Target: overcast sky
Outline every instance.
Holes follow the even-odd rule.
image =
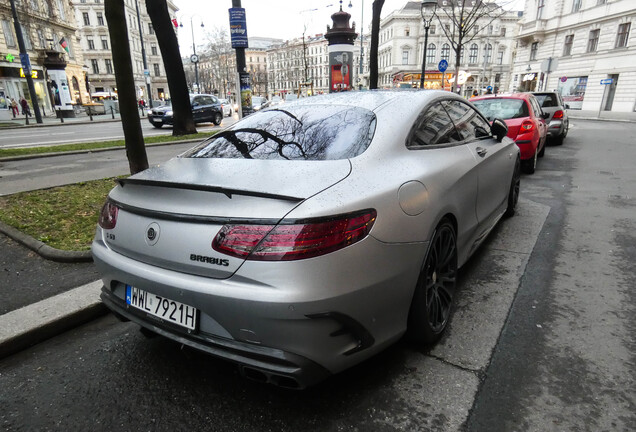
[[[286,40],[301,36],[306,25],[308,36],[326,32],[326,26],[332,24],[330,16],[339,10],[340,4],[339,0],[242,0],[241,5],[246,11],[248,37],[272,37]],[[205,30],[216,28],[229,29],[228,9],[232,6],[232,0],[173,0],[179,9],[177,16],[179,22],[184,24],[179,33],[179,39],[183,55],[191,51],[192,43],[191,18],[194,28],[194,37],[198,45],[205,35]],[[351,21],[355,23],[358,30],[364,13],[364,25],[367,29],[371,20],[373,0],[343,0],[343,9],[352,15]],[[408,0],[385,0],[382,12],[382,18],[406,4]],[[514,0],[514,8],[523,9],[524,0]],[[201,29],[201,21],[205,27]],[[352,8],[347,7],[351,2]],[[361,10],[364,2],[364,11]]]

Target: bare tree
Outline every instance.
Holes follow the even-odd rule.
[[[148,161],[142,132],[137,104],[136,93],[132,66],[124,0],[105,0],[105,16],[107,20],[111,44],[112,55],[119,100],[119,106],[124,134],[126,151],[131,175],[149,168]]]
[[[461,55],[464,45],[472,41],[478,34],[481,26],[482,29],[488,26],[495,20],[507,12],[502,7],[493,2],[486,2],[482,0],[445,0],[444,5],[437,6],[436,13],[440,26],[451,45],[455,53],[455,81],[453,88],[455,92],[459,92],[461,87],[457,82],[460,67]],[[444,24],[447,20],[453,24],[447,28]],[[512,2],[501,2],[504,6]],[[445,18],[444,23],[441,18]],[[425,52],[428,47],[424,47]]]
[[[146,9],[152,23],[160,49],[168,82],[173,110],[173,136],[197,133],[193,118],[188,89],[177,39],[169,13],[166,0],[146,0]]]
[[[374,0],[372,7],[372,18],[371,41],[369,61],[370,71],[369,78],[370,82],[369,87],[371,89],[378,89],[378,48],[379,42],[380,20],[382,8],[384,4],[384,0]]]

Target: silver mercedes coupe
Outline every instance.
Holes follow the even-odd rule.
[[[311,97],[260,111],[247,117],[172,160],[118,182],[103,207],[91,251],[103,277],[102,302],[120,318],[138,323],[146,334],[156,334],[236,363],[246,377],[290,388],[304,388],[369,358],[406,334],[418,343],[436,343],[450,320],[458,271],[503,216],[514,214],[520,185],[519,149],[506,135],[505,122],[496,119],[492,125],[467,101],[446,91],[367,91]]]

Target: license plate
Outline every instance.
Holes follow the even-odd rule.
[[[126,284],[126,303],[129,305],[168,322],[193,330],[196,328],[197,313],[197,309],[191,306],[163,297]]]

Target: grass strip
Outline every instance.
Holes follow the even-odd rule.
[[[5,157],[29,155],[35,154],[65,152],[68,151],[91,150],[119,147],[125,147],[125,139],[108,141],[91,142],[39,147],[0,149],[0,158]],[[144,139],[145,144],[164,143],[184,140],[197,139],[204,139],[215,134],[215,132],[205,132],[194,134],[179,136],[165,135],[148,137]]]
[[[115,186],[115,177],[34,191],[18,193],[0,198],[0,220],[9,225],[52,247],[63,250],[76,251],[82,251],[89,250],[94,234],[100,211],[109,191]]]

